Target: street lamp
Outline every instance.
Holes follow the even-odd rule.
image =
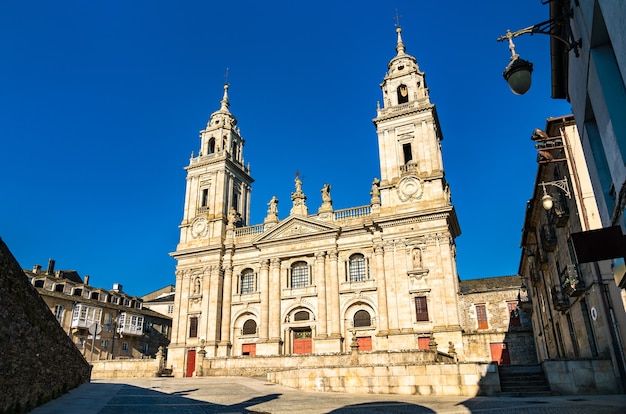
[[[567,47],[567,51],[574,50],[576,57],[580,56],[578,48],[583,44],[581,40],[574,40],[569,22],[572,12],[569,8],[569,2],[565,2],[563,6],[562,14],[557,17],[514,32],[507,30],[506,34],[497,39],[498,42],[508,40],[512,56],[509,63],[502,74],[514,94],[521,95],[527,92],[531,85],[531,75],[533,68],[532,63],[520,58],[515,51],[515,46],[512,39],[523,34],[544,34],[563,42]]]
[[[510,52],[512,55],[509,63],[503,72],[503,76],[509,85],[511,91],[517,95],[525,94],[530,88],[531,84],[531,75],[533,68],[532,63],[520,58],[518,54],[515,51],[515,46],[512,40],[514,36],[518,36],[517,32],[513,33],[507,29],[507,34],[497,39],[501,41],[508,38]]]
[[[567,197],[571,199],[571,194],[569,188],[568,182],[566,178],[561,179],[563,180],[559,180],[547,182],[540,182],[543,189],[544,194],[542,198],[542,205],[544,209],[548,211],[552,209],[553,205],[553,198],[548,194],[546,190],[546,186],[550,186],[551,185],[559,188],[564,192]]]

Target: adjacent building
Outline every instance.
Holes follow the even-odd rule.
[[[127,358],[154,358],[160,346],[164,348],[168,345],[172,322],[170,317],[143,307],[143,299],[124,293],[120,284],[114,284],[112,291],[92,286],[87,275],[83,280],[75,270],[54,270],[55,262],[51,258],[45,271],[40,265],[35,265],[32,270],[23,270],[26,275],[50,309],[63,329],[88,361]]]
[[[461,324],[464,329],[463,337],[465,353],[465,360],[478,362],[493,361],[501,365],[520,365],[537,364],[537,357],[535,349],[528,295],[519,275],[492,277],[460,281],[459,301],[460,311],[462,319]]]
[[[537,129],[532,136],[538,151],[538,167],[533,196],[528,203],[524,223],[521,243],[523,250],[519,269],[530,299],[537,358],[543,365],[553,390],[566,393],[619,391],[624,368],[624,345],[626,338],[626,320],[618,287],[613,277],[610,260],[588,263],[578,262],[573,240],[580,232],[591,231],[602,227],[602,214],[598,208],[574,118],[570,116],[548,119],[545,132]]]
[[[626,105],[626,34],[623,22],[626,17],[626,3],[622,1],[606,0],[558,0],[550,3],[550,17],[561,23],[555,31],[570,42],[570,46],[556,38],[551,38],[552,98],[570,100],[580,136],[601,220],[601,227],[607,230],[589,234],[589,238],[582,241],[576,246],[582,260],[614,259],[614,275],[616,282],[622,289],[626,288],[626,269],[624,262],[626,247],[623,234],[626,230],[623,211],[626,207],[626,117],[623,112]],[[622,290],[622,299],[626,304],[626,292]]]

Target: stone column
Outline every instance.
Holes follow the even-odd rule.
[[[269,289],[270,291],[269,282],[269,259],[263,259],[261,263],[260,277],[261,295],[261,309],[259,333],[259,339],[262,341],[267,341],[269,337]]]
[[[378,317],[379,335],[388,335],[388,318],[387,303],[386,284],[384,268],[384,250],[381,244],[376,246],[375,245],[376,267],[377,298],[378,300]]]
[[[328,291],[328,299],[327,303],[330,303],[330,326],[331,336],[339,338],[341,337],[339,299],[338,263],[338,252],[335,250],[329,252],[330,264],[330,273]]]
[[[232,266],[229,265],[225,267],[224,276],[222,310],[220,347],[221,349],[219,353],[222,356],[230,356],[231,337],[230,339],[231,311],[232,287],[233,270]]]
[[[217,266],[212,266],[210,270],[210,275],[209,290],[203,284],[203,302],[205,294],[208,298],[208,311],[206,315],[207,332],[206,337],[206,344],[209,350],[208,352],[210,357],[215,356],[220,329],[219,319],[217,318],[220,313],[218,310],[221,294],[220,293],[222,282],[222,270]]]
[[[269,272],[269,292],[268,296],[269,310],[269,337],[272,342],[281,341],[280,331],[281,321],[281,314],[280,293],[281,289],[280,282],[280,277],[281,261],[277,258],[271,259],[271,264]]]
[[[316,275],[315,277],[317,282],[316,291],[317,289],[318,312],[317,318],[318,320],[318,338],[325,338],[328,336],[327,331],[327,314],[326,285],[325,262],[326,252],[317,252],[315,255],[315,263],[314,270]]]

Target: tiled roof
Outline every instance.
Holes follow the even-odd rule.
[[[504,276],[483,278],[479,279],[463,280],[460,281],[460,293],[472,293],[508,289],[519,288],[522,284],[521,277],[518,275],[513,275],[509,276]]]

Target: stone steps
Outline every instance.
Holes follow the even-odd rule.
[[[501,388],[500,396],[543,396],[554,395],[551,390],[541,366],[537,365],[522,365],[520,366],[500,366],[499,369],[500,384]]]

